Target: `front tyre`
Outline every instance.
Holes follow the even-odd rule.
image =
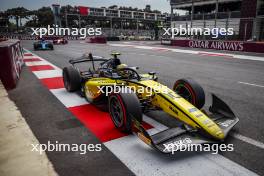
[[[200,109],[204,106],[205,102],[205,94],[203,89],[197,82],[190,78],[184,78],[186,79],[181,79],[176,81],[174,85],[173,90],[182,97],[191,103],[196,107],[199,109]]]
[[[108,101],[108,106],[110,114],[110,116],[116,128],[122,132],[128,133],[132,133],[132,120],[133,118],[139,122],[140,124],[142,121],[142,113],[140,103],[135,93],[121,93],[123,92],[116,94],[114,93],[109,96]]]

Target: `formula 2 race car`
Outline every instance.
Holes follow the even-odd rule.
[[[119,53],[112,53],[113,58],[107,59],[98,56],[94,56],[90,53],[78,59],[71,60],[68,62],[72,65],[63,69],[63,79],[65,87],[69,92],[73,92],[78,91],[82,93],[89,102],[95,105],[106,104],[108,108],[111,118],[115,126],[121,131],[127,133],[136,133],[139,138],[147,144],[152,147],[163,153],[170,153],[175,149],[175,145],[170,145],[171,147],[166,147],[170,144],[176,144],[177,150],[187,145],[180,145],[179,141],[189,144],[205,144],[222,142],[227,136],[229,132],[239,120],[234,114],[227,104],[217,97],[216,95],[212,94],[212,104],[207,113],[203,108],[205,101],[205,93],[201,86],[196,82],[190,78],[180,79],[175,82],[174,86],[171,90],[166,86],[159,83],[155,72],[150,72],[146,74],[139,74],[136,67],[129,67],[121,62],[118,57]],[[168,129],[155,134],[150,135],[143,125],[143,113],[153,110],[162,110],[172,117],[177,119],[183,123],[183,125]],[[79,63],[91,63],[92,67],[82,72],[76,65]],[[107,89],[113,87],[111,92],[107,94]],[[122,91],[112,91],[118,88],[117,85]],[[96,69],[96,63],[99,63]]]
[[[53,44],[59,44],[57,45],[62,44],[66,44],[69,42],[64,38],[55,38],[57,39],[53,39]]]
[[[34,49],[35,50],[53,50],[54,48],[52,43],[46,40],[42,39],[36,42],[35,41],[33,45]]]

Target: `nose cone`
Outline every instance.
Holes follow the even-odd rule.
[[[207,132],[214,138],[217,140],[223,140],[225,138],[225,134],[223,130],[215,123],[212,121],[212,123],[208,129],[207,127]]]

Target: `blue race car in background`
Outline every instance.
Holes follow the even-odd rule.
[[[35,42],[34,41],[33,47],[34,45],[34,50],[53,50],[54,49],[53,44],[52,42],[44,40],[43,38],[42,40]]]

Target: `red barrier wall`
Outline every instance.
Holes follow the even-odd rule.
[[[233,41],[225,41],[205,40],[191,40],[185,39],[187,40],[171,40],[171,45],[174,46],[186,47],[195,48],[211,49],[220,50],[238,51],[247,52],[253,52],[264,53],[264,43],[253,42]]]
[[[6,40],[8,41],[4,41],[0,42],[0,78],[6,89],[9,90],[15,88],[19,78],[20,77],[21,69],[24,63],[23,60],[23,50],[20,44],[20,40]]]
[[[98,43],[103,44],[107,43],[106,37],[88,37],[86,40],[87,43]]]

